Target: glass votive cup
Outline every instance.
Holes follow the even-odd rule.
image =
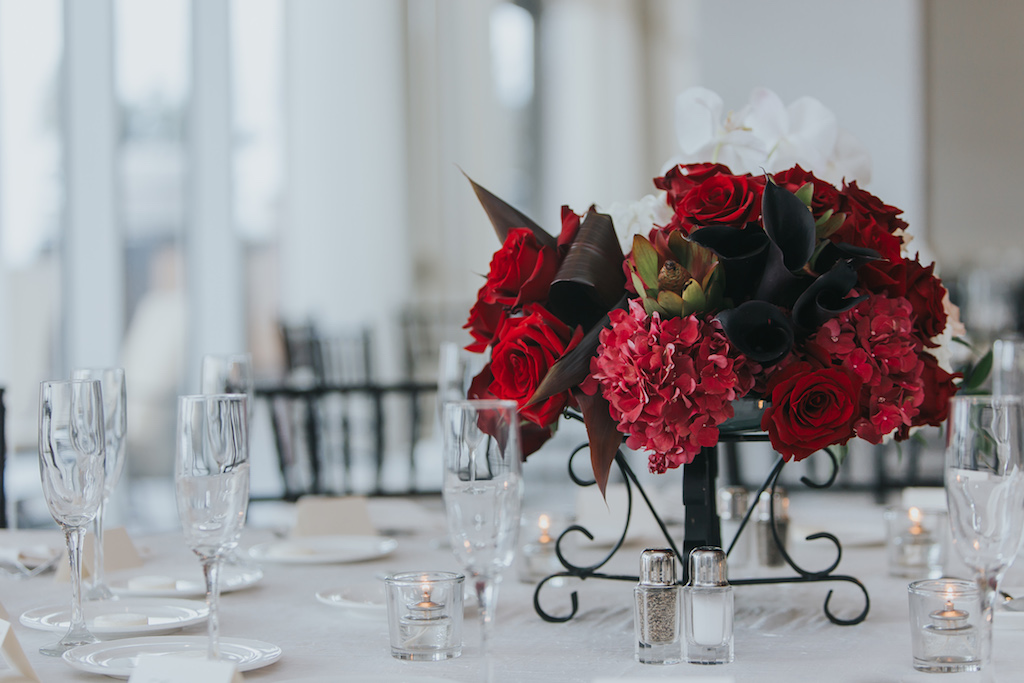
[[[521,544],[516,560],[518,580],[523,583],[536,583],[543,579],[564,569],[556,554],[555,546],[559,536],[567,525],[565,517],[556,513],[544,512],[545,513],[524,514],[521,520],[519,539]]]
[[[974,581],[944,578],[919,580],[909,584],[910,624],[914,668],[920,671],[937,673],[976,672],[981,667],[983,635],[983,618],[980,593]]]
[[[385,587],[391,654],[398,659],[416,661],[437,661],[459,657],[462,652],[463,592],[464,574],[441,571],[397,572],[385,578]]]
[[[889,575],[917,579],[942,577],[945,558],[945,539],[948,534],[948,516],[945,509],[892,506],[885,509],[887,557]]]

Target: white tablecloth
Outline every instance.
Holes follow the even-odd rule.
[[[880,527],[881,508],[840,496],[811,498],[803,511],[800,498],[794,498],[792,515],[798,519],[836,520],[838,535],[859,523],[864,543],[846,546],[838,573],[855,575],[867,585],[871,600],[870,614],[863,624],[846,628],[830,624],[821,608],[829,589],[836,588],[833,610],[844,617],[858,612],[862,603],[858,590],[840,583],[795,584],[736,588],[735,664],[714,667],[641,665],[633,661],[632,585],[627,582],[588,580],[579,586],[580,614],[568,623],[546,623],[533,611],[533,586],[518,582],[512,570],[501,587],[493,647],[499,681],[592,681],[599,678],[676,679],[705,676],[724,681],[775,683],[828,680],[832,683],[874,683],[933,680],[932,676],[912,670],[908,619],[907,580],[887,577],[883,547],[868,543]],[[315,592],[370,581],[381,572],[433,569],[460,569],[450,553],[438,541],[444,537],[442,513],[405,501],[376,500],[370,509],[379,526],[414,527],[415,533],[400,537],[397,552],[383,559],[347,565],[264,565],[265,578],[252,588],[222,596],[222,636],[265,640],[284,649],[280,662],[244,675],[248,681],[414,681],[418,680],[477,681],[482,679],[475,614],[466,610],[464,655],[448,662],[400,662],[389,655],[386,622],[362,619],[316,601]],[[68,600],[68,584],[57,584],[50,575],[26,580],[0,579],[0,599],[14,619],[26,609]],[[1020,681],[1024,667],[1024,623],[997,622],[996,663],[987,680]],[[136,574],[165,574],[195,561],[177,534],[136,539],[147,556],[146,566]],[[55,640],[54,635],[17,626],[15,630],[43,681],[111,680],[73,671],[63,661],[38,655],[38,648]],[[823,541],[794,544],[793,553],[814,570],[832,561]],[[610,571],[634,573],[643,542],[623,548]],[[568,590],[550,587],[544,597],[551,611],[568,602]],[[242,546],[273,539],[270,530],[247,529]],[[980,674],[945,675],[941,681],[984,680]],[[206,627],[194,626],[183,632],[202,635]],[[11,532],[0,532],[0,542],[11,543]],[[1011,578],[1006,584],[1024,586],[1024,582]]]

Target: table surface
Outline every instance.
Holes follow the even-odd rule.
[[[569,623],[546,623],[533,610],[534,585],[520,583],[511,569],[501,585],[493,646],[498,681],[592,681],[603,678],[668,679],[674,678],[766,683],[821,680],[837,683],[878,683],[925,680],[929,675],[912,670],[908,621],[907,580],[887,576],[882,538],[882,509],[859,498],[838,494],[792,499],[793,531],[811,527],[800,520],[835,526],[836,535],[851,534],[837,572],[861,578],[870,593],[870,612],[864,624],[845,627],[831,624],[821,610],[828,591],[834,587],[833,609],[840,617],[856,614],[863,604],[859,590],[844,583],[789,584],[735,587],[735,663],[707,668],[684,664],[660,667],[637,664],[633,658],[632,583],[591,579],[578,585],[580,613]],[[284,655],[276,664],[244,674],[247,681],[483,681],[475,609],[466,608],[464,655],[445,662],[400,662],[389,655],[386,621],[362,618],[316,601],[316,592],[375,581],[378,575],[392,571],[460,568],[444,544],[444,518],[439,506],[398,499],[370,500],[370,515],[379,528],[402,529],[397,550],[383,559],[350,564],[314,565],[264,564],[264,579],[253,587],[221,596],[221,636],[262,640],[281,646]],[[943,681],[976,680],[1019,681],[1024,665],[1024,620],[997,613],[994,666],[984,674],[946,675]],[[0,600],[14,619],[27,609],[68,600],[69,588],[51,575],[27,579],[0,578]],[[172,574],[198,565],[179,535],[172,534],[135,539],[147,562],[135,575]],[[54,635],[18,625],[14,629],[43,681],[111,680],[73,670],[61,661],[38,654],[38,648],[55,640]],[[826,566],[834,559],[825,542],[792,542],[794,556],[811,570]],[[640,539],[625,546],[611,563],[611,571],[636,574],[639,554],[649,540]],[[0,532],[0,546],[46,539],[61,544],[55,532]],[[552,613],[568,603],[570,588],[545,588],[544,603]],[[275,538],[272,530],[249,528],[243,538],[243,548]],[[205,625],[186,628],[182,634],[204,635]],[[1024,581],[1011,574],[1004,585],[1024,587]]]

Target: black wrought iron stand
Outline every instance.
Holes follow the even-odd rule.
[[[627,501],[626,517],[620,537],[608,553],[598,562],[588,565],[576,565],[566,558],[562,544],[570,534],[580,533],[590,540],[595,539],[590,531],[577,523],[569,527],[556,540],[555,552],[565,570],[546,577],[538,583],[534,595],[534,607],[539,616],[548,622],[567,622],[577,614],[579,607],[578,593],[574,590],[571,594],[571,611],[565,615],[552,615],[542,608],[540,598],[543,587],[553,579],[568,577],[584,580],[591,578],[638,582],[638,576],[602,573],[600,569],[615,556],[625,541],[633,507],[634,488],[638,492],[657,523],[669,547],[681,558],[686,559],[693,548],[708,545],[721,546],[720,524],[716,507],[717,450],[713,447],[704,449],[693,463],[683,466],[683,501],[685,508],[685,520],[683,550],[682,554],[663,521],[620,450],[614,460],[626,483]],[[829,606],[833,591],[829,590],[823,606],[824,613],[831,622],[838,625],[855,625],[864,621],[870,609],[870,597],[864,585],[856,577],[834,573],[841,561],[842,547],[838,539],[830,533],[816,533],[806,537],[808,541],[823,539],[833,542],[836,552],[835,560],[825,569],[814,571],[799,566],[786,551],[775,521],[774,494],[769,507],[773,540],[785,562],[797,575],[780,577],[729,578],[733,586],[790,583],[845,582],[856,585],[865,597],[862,612],[851,618],[840,618],[832,613]],[[727,552],[731,553],[736,541],[744,531],[762,493],[769,489],[774,493],[777,480],[786,462],[780,456],[765,481],[755,495]],[[768,441],[767,435],[757,432],[721,433],[720,442],[743,442]],[[801,483],[812,488],[821,489],[830,487],[838,476],[839,462],[832,452],[825,450],[832,465],[831,475],[825,483],[818,483],[802,476]],[[587,443],[574,450],[569,459],[569,477],[579,486],[595,485],[594,480],[581,478],[574,471],[573,462],[577,454],[588,449]],[[687,564],[684,560],[684,584]]]

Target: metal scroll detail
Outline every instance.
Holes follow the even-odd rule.
[[[564,530],[556,541],[555,552],[564,570],[547,576],[537,584],[533,600],[535,612],[547,622],[566,622],[574,618],[580,608],[577,590],[570,593],[571,609],[567,615],[555,615],[548,612],[541,606],[541,593],[549,581],[567,578],[582,580],[599,579],[637,582],[639,576],[603,573],[600,569],[613,558],[625,542],[633,508],[635,489],[659,526],[667,544],[680,558],[684,558],[662,519],[622,453],[617,451],[614,462],[623,476],[627,494],[627,509],[622,531],[617,541],[604,557],[592,564],[578,565],[567,559],[562,543],[572,534],[581,534],[591,541],[595,540],[593,534],[583,526],[575,524]],[[852,618],[841,618],[832,613],[830,606],[833,590],[829,590],[822,608],[826,616],[834,624],[846,626],[859,624],[865,620],[870,608],[870,598],[866,588],[860,580],[848,575],[834,573],[841,561],[842,547],[838,538],[828,533],[816,533],[806,537],[807,541],[822,540],[830,541],[835,547],[836,555],[834,561],[824,569],[810,570],[798,565],[786,551],[775,520],[774,495],[769,506],[773,539],[781,556],[789,567],[795,572],[795,576],[730,579],[730,583],[735,586],[766,584],[796,583],[843,582],[854,584],[864,596],[864,606],[861,612]],[[753,499],[727,552],[731,553],[737,539],[743,533],[762,493],[767,490],[775,492],[777,481],[785,462],[780,456],[773,468]],[[803,476],[800,481],[806,486],[818,489],[829,488],[834,482],[839,472],[839,462],[833,453],[826,449],[832,468],[829,478],[824,483],[817,483]],[[573,462],[577,454],[588,449],[587,444],[583,444],[574,450],[569,459],[569,476],[576,485],[583,487],[595,485],[595,480],[581,478],[574,470]],[[720,441],[767,441],[767,436],[759,433],[721,434]]]

